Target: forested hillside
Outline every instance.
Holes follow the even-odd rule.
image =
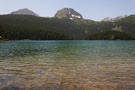
[[[4,27],[4,31],[9,30],[11,30],[11,32],[16,29],[17,31],[18,29],[18,32],[22,30],[27,31],[26,27],[27,28],[30,28],[34,30],[34,28],[38,29],[40,31],[39,29],[51,31],[64,34],[68,35],[69,37],[73,37],[73,39],[82,39],[87,35],[91,33],[99,32],[99,31],[103,30],[107,30],[109,27],[111,30],[112,26],[112,23],[108,23],[104,22],[103,23],[91,21],[89,20],[82,20],[76,19],[78,20],[72,20],[64,18],[60,19],[56,18],[45,18],[32,16],[24,15],[4,15],[0,16],[0,24]],[[5,32],[9,35],[11,33]],[[26,38],[28,37],[23,37]]]
[[[96,33],[106,31],[115,31],[123,32],[127,34],[132,37],[135,37],[135,15],[130,15],[132,16],[127,17],[115,22],[96,22],[91,20],[77,19],[72,20],[65,18],[60,19],[56,18],[46,18],[33,16],[25,15],[1,15],[0,18],[0,24],[2,28],[1,34],[2,34],[1,36],[8,39],[13,40],[31,39],[34,40],[58,40],[77,39],[83,39],[87,36],[91,36],[92,33],[92,37],[94,33]],[[118,32],[114,32],[116,33]],[[108,34],[107,32],[106,34]]]
[[[135,15],[131,15],[131,16],[124,18],[116,22],[117,27],[119,27],[122,31],[130,34],[134,36],[135,36]]]
[[[129,16],[118,21],[114,22],[112,22],[113,24],[113,28],[111,29],[107,29],[110,31],[101,31],[97,33],[93,34],[91,34],[87,35],[84,39],[89,40],[135,40],[135,15],[130,15],[132,16]]]
[[[131,35],[124,32],[116,31],[102,31],[104,32],[100,32],[93,34],[91,34],[85,37],[84,39],[87,40],[134,40],[135,38],[131,36]]]
[[[2,32],[2,37],[4,38],[8,38],[10,40],[20,40],[24,39],[41,40],[67,40],[72,39],[72,37],[67,35],[60,32],[57,32],[49,29],[47,28],[51,28],[53,27],[46,23],[50,21],[46,20],[48,19],[42,20],[43,19],[38,17],[32,16],[28,16],[22,15],[24,16],[18,15],[6,15],[4,16],[0,16],[0,24],[2,29],[1,34]]]

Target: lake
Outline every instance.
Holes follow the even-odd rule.
[[[99,41],[71,40],[67,41],[63,40],[50,40],[45,41],[20,41],[0,43],[0,90],[135,90],[135,41],[111,41],[103,40]]]

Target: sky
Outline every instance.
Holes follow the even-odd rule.
[[[57,11],[63,8],[72,8],[76,11],[80,13],[83,17],[85,19],[89,19],[97,21],[99,21],[106,17],[110,17],[113,18],[119,16],[135,14],[135,0],[0,0],[0,15],[4,14],[8,14],[19,9],[27,8],[33,11],[39,15],[43,17],[53,17]]]

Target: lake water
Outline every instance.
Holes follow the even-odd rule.
[[[55,40],[53,41],[20,41],[0,43],[0,90],[135,90],[135,41],[83,41],[75,40],[63,41]]]

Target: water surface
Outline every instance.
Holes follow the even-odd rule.
[[[8,90],[6,89],[17,90],[135,90],[135,41],[83,41],[75,40],[63,41],[55,40],[53,41],[22,41],[10,42],[0,43],[0,90]]]

